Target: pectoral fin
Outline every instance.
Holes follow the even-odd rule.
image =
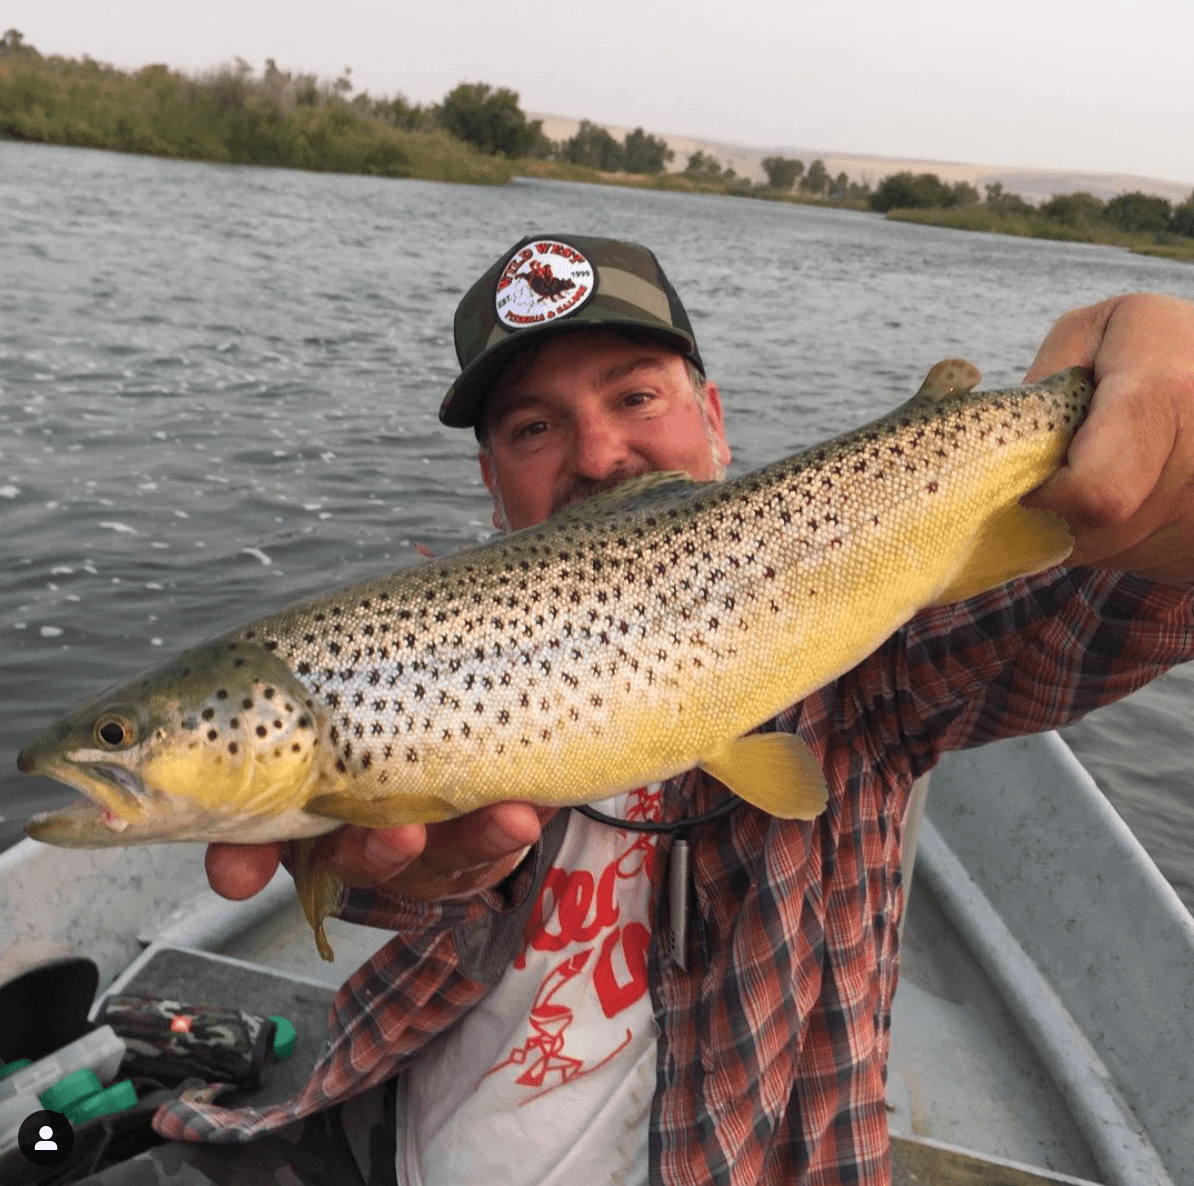
[[[1063,518],[1053,512],[1026,508],[1016,502],[992,517],[975,537],[971,551],[964,562],[931,604],[946,605],[974,596],[1019,577],[1034,574],[1062,562],[1070,553],[1074,541]]]
[[[829,794],[821,767],[810,748],[798,737],[785,733],[764,733],[742,736],[719,751],[701,758],[699,766],[747,802],[779,818],[790,819],[813,819],[824,809]]]
[[[326,918],[333,915],[339,905],[343,884],[326,863],[316,857],[317,837],[297,841],[294,874],[295,889],[307,920],[313,929],[317,948],[324,961],[334,961],[334,952],[326,936],[324,922]]]

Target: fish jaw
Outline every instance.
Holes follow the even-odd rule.
[[[123,836],[131,826],[135,833],[148,817],[145,786],[136,775],[120,766],[100,761],[82,761],[62,758],[41,763],[26,749],[18,756],[18,767],[24,772],[44,775],[80,791],[86,798],[59,810],[37,814],[26,823],[25,830],[33,838],[60,845],[90,847],[130,843]]]
[[[86,760],[82,754],[34,768],[22,766],[22,770],[48,777],[80,791],[84,798],[54,810],[37,814],[24,823],[26,833],[33,839],[60,847],[93,848],[175,841],[223,841],[245,843],[318,835],[336,826],[338,822],[297,809],[271,813],[260,818],[213,809],[186,797],[166,792],[146,784],[135,772],[106,760]]]

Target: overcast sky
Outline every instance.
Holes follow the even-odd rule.
[[[92,57],[130,68],[157,61],[194,72],[243,57],[257,70],[272,56],[280,68],[334,78],[350,65],[357,89],[424,102],[438,100],[459,81],[483,81],[517,90],[523,109],[727,142],[979,163],[1120,172],[1194,183],[1194,2],[1190,0],[864,0],[609,0],[597,5],[564,0],[517,4],[509,0],[203,0],[187,5],[151,0],[2,0],[0,25],[18,28],[40,52]]]

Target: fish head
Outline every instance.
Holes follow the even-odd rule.
[[[307,815],[301,807],[314,792],[328,789],[323,767],[332,750],[325,737],[325,710],[288,667],[266,648],[241,640],[221,639],[187,651],[177,658],[90,700],[21,750],[16,763],[22,772],[46,776],[81,791],[87,801],[32,817],[25,831],[36,840],[68,847],[97,847],[171,840],[219,840],[248,842],[315,834],[335,826],[334,821]]]

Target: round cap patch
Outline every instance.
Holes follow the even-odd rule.
[[[574,246],[554,240],[537,240],[516,251],[507,262],[498,278],[495,299],[495,309],[499,321],[509,329],[516,330],[562,318],[578,311],[592,296],[596,287],[595,269],[589,259]]]

